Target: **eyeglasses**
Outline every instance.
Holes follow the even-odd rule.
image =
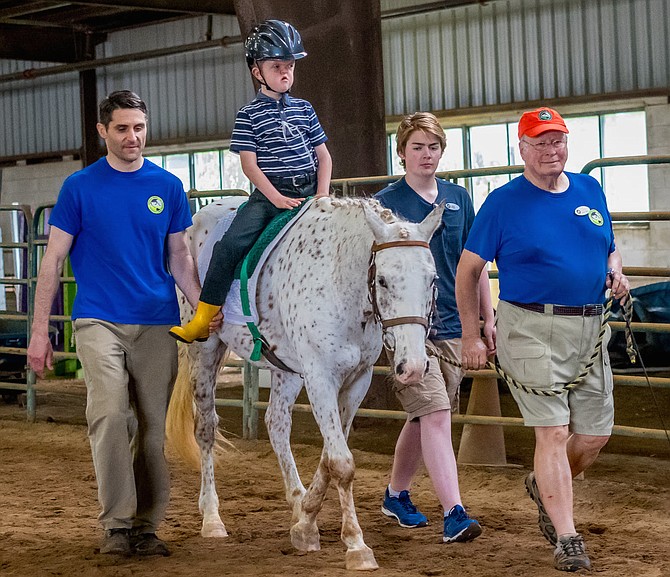
[[[557,140],[534,143],[532,143],[526,140],[521,141],[535,149],[538,152],[543,153],[547,152],[552,149],[559,151],[564,149],[567,144],[567,139],[557,139]]]

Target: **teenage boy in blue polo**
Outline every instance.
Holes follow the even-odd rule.
[[[295,208],[308,196],[325,196],[329,195],[332,161],[325,143],[327,139],[310,102],[289,96],[289,91],[293,84],[295,61],[306,56],[300,35],[290,23],[276,20],[268,20],[253,28],[245,43],[246,58],[252,74],[261,86],[256,98],[238,111],[229,150],[239,154],[243,171],[255,187],[247,202],[238,212],[226,234],[215,245],[194,318],[186,325],[173,327],[169,332],[175,339],[188,343],[209,338],[209,322],[218,314],[232,283],[236,266],[253,245],[269,222],[283,210]]]
[[[402,119],[397,131],[397,152],[407,173],[403,178],[391,184],[375,195],[382,205],[401,217],[413,222],[421,222],[436,204],[445,203],[442,224],[431,238],[430,247],[437,270],[437,291],[436,310],[427,345],[432,350],[454,360],[459,359],[461,352],[461,330],[455,298],[455,273],[460,255],[474,218],[474,211],[468,192],[462,187],[434,177],[446,147],[446,136],[437,118],[430,113],[417,112]],[[459,386],[464,375],[462,370],[431,355],[426,373],[420,383],[404,387],[396,382],[393,389],[408,416],[396,444],[390,482],[385,493],[381,509],[383,514],[396,519],[401,526],[409,528],[426,526],[428,518],[415,507],[410,497],[410,485],[423,461],[444,511],[443,527],[443,543],[468,542],[481,534],[482,529],[477,520],[470,518],[463,505],[460,493],[456,460],[453,449],[451,433],[451,413],[458,409]],[[489,288],[488,273],[484,271],[476,288],[481,300],[481,315],[485,321],[484,332],[490,353],[495,351],[494,316]]]

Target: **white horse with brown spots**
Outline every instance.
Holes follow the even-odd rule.
[[[270,254],[258,282],[258,327],[278,358],[295,372],[282,371],[264,359],[257,365],[271,370],[271,394],[265,420],[271,443],[278,458],[292,515],[291,542],[299,551],[315,551],[321,547],[316,519],[331,479],[337,487],[342,513],[341,537],[346,547],[346,569],[369,570],[378,567],[372,550],[366,545],[356,515],[352,491],[355,467],[347,438],[353,418],[370,385],[373,368],[384,342],[390,350],[395,377],[403,383],[415,383],[424,375],[427,364],[425,338],[433,303],[434,262],[427,243],[441,221],[442,207],[438,207],[420,224],[401,222],[375,200],[322,198],[314,202]],[[248,328],[224,323],[218,335],[212,335],[207,342],[182,347],[180,370],[170,410],[168,435],[176,446],[186,442],[173,439],[181,433],[192,437],[193,421],[185,425],[192,414],[191,392],[196,400],[195,435],[200,451],[202,481],[199,505],[203,518],[202,535],[210,538],[228,535],[220,517],[214,479],[214,450],[218,419],[214,404],[216,375],[227,348],[248,359],[254,345]],[[304,385],[324,442],[320,463],[308,488],[301,482],[290,445],[291,408]],[[193,253],[196,257],[207,233],[230,207],[223,201],[205,207],[195,217],[191,232]]]

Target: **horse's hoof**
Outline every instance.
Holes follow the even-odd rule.
[[[312,551],[320,551],[320,538],[318,530],[315,526],[311,528],[300,523],[296,523],[290,530],[291,544],[299,551],[307,552]]]
[[[223,523],[221,522],[212,522],[203,524],[201,531],[201,536],[205,538],[223,538],[228,537],[228,534]]]
[[[351,549],[346,551],[345,559],[346,569],[350,570],[369,571],[378,569],[379,567],[377,563],[372,550],[367,546],[362,549]]]

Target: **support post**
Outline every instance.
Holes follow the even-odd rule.
[[[477,425],[465,424],[463,428],[457,459],[459,464],[471,464],[501,466],[507,465],[503,429],[502,425]],[[474,415],[501,416],[497,379],[474,377],[466,414]]]
[[[242,38],[246,37],[253,26],[268,18],[285,20],[294,25],[301,35],[308,57],[297,62],[294,85],[290,94],[309,100],[314,107],[329,140],[327,145],[333,159],[333,178],[370,176],[386,173],[387,164],[381,23],[381,11],[379,2],[355,0],[323,0],[319,2],[297,2],[293,0],[233,0]],[[376,193],[380,187],[374,187],[365,193]],[[239,51],[240,60],[244,58],[243,50]]]

